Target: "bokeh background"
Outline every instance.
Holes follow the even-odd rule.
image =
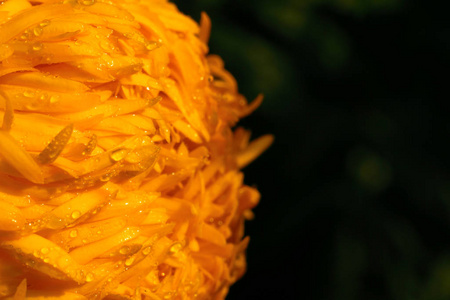
[[[256,218],[247,224],[247,233],[252,237],[248,252],[248,273],[231,290],[228,299],[320,299],[353,300],[366,299],[431,300],[450,299],[450,165],[448,88],[444,88],[449,77],[450,29],[448,11],[436,1],[378,0],[177,0],[177,6],[198,21],[201,11],[207,11],[213,22],[210,50],[224,58],[227,67],[237,78],[242,93],[251,100],[261,92],[265,94],[265,101],[259,110],[239,124],[253,130],[254,138],[266,133],[275,134],[275,144],[261,158],[245,169],[247,184],[256,185],[264,196],[255,211]]]

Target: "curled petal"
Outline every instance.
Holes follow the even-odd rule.
[[[39,162],[43,164],[48,164],[54,162],[59,155],[62,151],[68,142],[72,134],[73,130],[73,124],[69,124],[60,131],[55,137],[39,155],[38,158]]]

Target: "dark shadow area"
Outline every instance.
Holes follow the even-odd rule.
[[[250,100],[260,92],[265,94],[265,103],[252,115],[239,124],[252,130],[254,138],[266,133],[275,134],[275,144],[255,162],[244,170],[246,184],[257,185],[262,194],[261,204],[254,210],[256,219],[247,223],[246,232],[251,238],[248,254],[248,270],[245,276],[231,288],[228,299],[266,299],[407,300],[450,299],[450,185],[449,108],[445,86],[450,57],[450,24],[447,11],[436,2],[396,0],[271,0],[249,1],[223,0],[175,1],[181,10],[198,21],[201,11],[206,11],[212,20],[211,52],[223,56],[227,68],[237,79],[242,93]]]

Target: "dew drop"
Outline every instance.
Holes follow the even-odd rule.
[[[33,29],[33,33],[36,37],[42,35],[43,31],[44,30],[40,27],[36,27]]]
[[[92,273],[88,273],[86,276],[86,282],[92,282],[94,279],[94,275]]]
[[[46,20],[42,20],[39,25],[39,26],[44,27],[48,26],[50,24],[50,20],[48,20],[44,19]]]
[[[70,231],[69,235],[72,239],[73,238],[77,237],[78,233],[77,230],[73,230],[71,231]]]
[[[48,257],[43,260],[45,263],[48,263],[50,260]]]
[[[173,255],[174,254],[178,253],[182,248],[182,244],[179,242],[175,242],[169,249],[169,254]]]
[[[34,51],[38,51],[42,49],[43,48],[43,44],[41,43],[35,43],[32,47],[32,48]]]
[[[125,261],[125,265],[127,266],[131,266],[133,263],[135,259],[135,257],[133,256],[129,258]]]
[[[151,250],[151,246],[148,246],[142,250],[142,252],[144,255],[148,255],[149,254]]]
[[[73,219],[77,219],[81,216],[81,212],[79,211],[76,211],[72,212],[71,216]]]
[[[86,6],[90,6],[94,4],[95,4],[96,1],[94,0],[79,0],[78,2],[82,5]]]
[[[43,248],[39,251],[43,254],[48,254],[49,253],[49,249],[47,248]]]
[[[100,176],[100,181],[104,182],[109,181],[112,177],[112,173],[105,173],[107,174],[102,174],[104,175]]]
[[[111,152],[110,157],[113,161],[117,162],[123,159],[127,154],[127,153],[126,149],[122,148],[120,148]]]
[[[130,247],[128,246],[124,246],[120,248],[119,253],[124,255],[128,253],[129,253],[130,249]]]
[[[154,42],[150,42],[146,44],[146,49],[150,51],[156,49],[158,46],[158,44]]]
[[[31,98],[35,96],[35,93],[32,91],[26,91],[23,93],[23,97],[24,96],[28,98]]]
[[[53,104],[58,102],[59,100],[59,96],[55,95],[52,95],[50,98],[50,103],[51,103]]]
[[[26,34],[22,34],[20,37],[21,40],[26,40],[28,37],[28,35]]]

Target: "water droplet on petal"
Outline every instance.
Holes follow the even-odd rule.
[[[135,259],[135,257],[133,256],[129,258],[125,261],[125,265],[127,266],[131,266],[133,263]]]
[[[33,44],[32,48],[34,51],[38,51],[42,49],[43,48],[43,44],[41,43],[36,43],[34,44]]]
[[[171,255],[178,253],[182,248],[182,244],[179,242],[175,242],[169,249],[169,254],[173,254]]]
[[[100,181],[101,181],[105,182],[110,180],[113,176],[113,174],[111,173],[105,173],[107,174],[102,174],[104,175],[100,176]]]
[[[94,0],[79,0],[79,2],[78,0],[79,4],[86,6],[90,6],[94,4],[95,4],[96,1]]]
[[[77,219],[81,216],[81,212],[79,211],[76,211],[72,212],[71,216],[73,219]]]
[[[156,49],[158,46],[159,45],[155,42],[150,42],[146,44],[146,49],[150,51]]]
[[[36,94],[32,91],[28,90],[29,91],[25,91],[23,94],[23,96],[30,98],[34,97],[35,95]]]
[[[110,157],[113,161],[117,162],[123,159],[127,154],[127,150],[123,148],[119,148],[111,152]]]
[[[38,36],[42,35],[43,29],[40,27],[35,27],[33,30],[33,34],[36,36]]]
[[[120,248],[119,253],[124,255],[128,253],[129,253],[130,249],[130,247],[128,246],[124,246]]]
[[[28,37],[28,35],[24,33],[24,35],[23,33],[20,37],[21,40],[26,40]]]
[[[163,298],[166,300],[169,299],[171,299],[172,295],[173,294],[169,292],[165,294]]]
[[[50,98],[50,103],[51,103],[53,104],[58,102],[59,100],[59,96],[57,95],[52,95]]]
[[[90,139],[88,143],[82,153],[82,155],[87,155],[91,154],[94,149],[96,148],[97,144],[97,138],[96,134],[93,134]]]
[[[48,26],[50,24],[50,20],[48,20],[44,19],[46,20],[42,20],[39,25],[39,26],[44,27]]]
[[[142,252],[144,255],[148,255],[149,254],[151,250],[151,246],[148,246],[142,250]]]
[[[70,231],[69,235],[72,239],[73,238],[77,237],[78,233],[77,230],[73,230],[71,231]]]
[[[94,275],[92,273],[88,273],[86,276],[86,282],[90,282],[94,280]]]

